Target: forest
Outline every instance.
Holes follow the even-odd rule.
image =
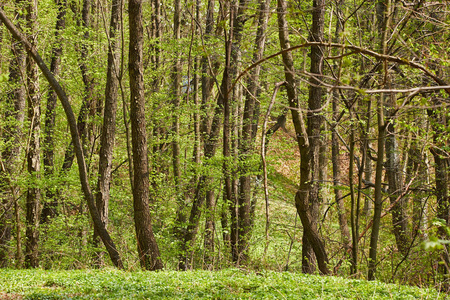
[[[327,275],[450,289],[450,140],[450,49],[450,2],[443,0],[182,0],[2,0],[0,10],[0,268],[91,269],[110,267],[128,270],[219,270],[231,267]]]

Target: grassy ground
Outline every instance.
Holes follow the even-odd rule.
[[[0,270],[0,299],[344,299],[445,299],[446,295],[440,294],[434,290],[359,280],[349,280],[337,277],[326,277],[289,273],[266,272],[258,273],[250,272],[234,269],[230,269],[214,272],[203,271],[183,272],[168,271],[160,272],[129,272],[112,269],[104,270],[47,271],[43,270]]]

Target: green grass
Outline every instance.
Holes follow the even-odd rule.
[[[0,299],[346,299],[444,299],[446,296],[432,289],[420,289],[416,287],[402,286],[377,282],[369,282],[361,280],[349,280],[337,277],[327,277],[290,273],[265,272],[259,273],[230,269],[214,272],[204,271],[182,272],[169,271],[157,272],[129,272],[112,269],[95,270],[49,271],[39,270],[0,270]]]

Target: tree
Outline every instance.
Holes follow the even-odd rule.
[[[111,16],[109,30],[109,42],[107,76],[105,90],[105,102],[99,154],[99,164],[97,184],[96,202],[96,206],[103,223],[107,227],[108,219],[110,192],[110,188],[112,177],[112,166],[113,152],[115,137],[118,91],[119,79],[119,53],[118,49],[119,39],[119,32],[121,28],[120,16],[122,9],[122,0],[114,0],[111,4]],[[94,233],[94,243],[99,243],[97,233]]]
[[[0,220],[0,264],[4,267],[8,266],[10,260],[9,255],[8,246],[12,236],[13,212],[14,209],[16,222],[18,221],[19,211],[18,198],[19,190],[14,181],[17,170],[13,166],[17,166],[18,156],[21,150],[21,142],[22,128],[25,116],[25,112],[26,94],[25,87],[22,83],[22,76],[25,72],[25,65],[26,55],[21,44],[12,40],[11,45],[12,57],[9,63],[9,78],[10,90],[6,97],[7,106],[5,116],[7,122],[4,130],[2,136],[6,143],[6,147],[2,150],[1,184],[6,192],[2,197],[2,202],[4,209],[3,216]],[[23,262],[21,243],[21,235],[20,222],[16,223],[17,240],[16,263],[19,268]],[[18,7],[20,3],[16,2],[17,6],[15,12],[18,21],[23,20],[22,10]]]
[[[149,270],[155,270],[163,268],[158,246],[153,233],[149,205],[149,179],[147,149],[147,141],[145,115],[145,106],[143,72],[143,37],[142,14],[142,1],[138,0],[131,0],[128,7],[129,13],[129,25],[130,33],[129,56],[130,96],[130,114],[132,134],[133,168],[134,172],[133,199],[135,229],[137,238],[139,258],[142,268]]]
[[[31,267],[35,268],[39,266],[39,254],[38,250],[39,236],[39,224],[41,195],[41,191],[38,185],[38,181],[40,178],[40,120],[41,114],[38,75],[38,70],[37,66],[29,54],[26,61],[27,69],[27,85],[28,119],[30,123],[29,146],[27,150],[27,167],[31,183],[27,190],[26,205],[26,244],[25,263],[26,267]],[[27,26],[30,32],[31,44],[36,46],[35,31],[34,25],[36,17],[37,3],[35,0],[30,0],[27,4],[27,14],[26,18],[27,22]]]
[[[324,245],[317,231],[319,191],[318,172],[319,163],[320,133],[322,120],[319,113],[322,101],[322,89],[318,80],[314,77],[310,78],[311,84],[309,89],[308,112],[308,122],[306,128],[297,98],[295,74],[292,55],[291,51],[283,51],[282,55],[284,64],[288,99],[301,157],[300,168],[300,185],[295,197],[295,206],[303,224],[302,271],[311,274],[314,270],[313,263],[315,254],[320,272],[324,274],[330,273],[327,266],[328,260]],[[311,38],[315,42],[322,41],[325,4],[323,0],[313,1],[313,8],[312,13],[313,17],[312,34]],[[280,45],[282,50],[290,48],[287,23],[285,18],[286,10],[286,1],[278,0],[278,21]],[[320,76],[322,73],[323,55],[321,47],[317,46],[311,46],[311,73]]]

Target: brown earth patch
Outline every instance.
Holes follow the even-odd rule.
[[[19,299],[23,299],[23,296],[19,294],[12,293],[8,293],[0,292],[0,299],[3,300],[8,300]]]

